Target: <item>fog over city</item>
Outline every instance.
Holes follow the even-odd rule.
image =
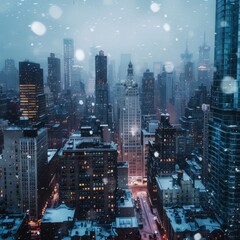
[[[46,68],[46,58],[50,52],[54,52],[57,56],[62,57],[63,53],[63,38],[74,38],[74,43],[75,51],[78,50],[78,58],[85,67],[88,67],[88,58],[90,54],[90,47],[96,47],[105,51],[109,58],[118,61],[121,53],[129,53],[131,54],[137,70],[143,63],[147,63],[149,68],[152,69],[152,62],[157,61],[171,61],[177,66],[181,62],[180,54],[184,52],[186,47],[186,42],[188,42],[189,51],[193,54],[193,60],[198,60],[198,47],[204,42],[204,31],[206,34],[206,41],[211,47],[211,59],[213,59],[215,0],[160,0],[156,1],[144,0],[55,0],[51,1],[45,0],[38,1],[26,0],[11,0],[0,2],[0,25],[2,33],[0,39],[1,50],[0,63],[1,69],[6,58],[13,58],[16,62],[28,59],[32,61],[39,62]]]

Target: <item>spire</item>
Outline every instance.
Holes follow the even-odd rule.
[[[192,55],[193,54],[189,53],[188,46],[188,38],[186,41],[186,48],[184,53],[182,54],[181,55],[182,60],[186,63],[189,62],[191,62]]]
[[[131,60],[128,65],[128,76],[132,76],[133,74],[133,66],[131,62]]]
[[[204,30],[204,39],[203,46],[207,45],[206,44],[206,32]]]

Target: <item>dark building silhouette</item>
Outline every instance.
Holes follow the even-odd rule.
[[[170,124],[170,118],[169,114],[161,114],[161,120],[159,126],[156,130],[155,135],[155,141],[149,141],[149,156],[147,166],[148,175],[148,179],[147,186],[150,197],[153,204],[156,204],[157,197],[156,178],[158,176],[162,176],[172,174],[175,168],[177,162],[176,155],[176,128]]]
[[[95,89],[96,103],[95,101],[96,116],[100,121],[100,122],[104,124],[108,123],[108,102],[109,104],[108,95],[108,89],[107,70],[107,56],[105,56],[103,51],[99,51],[99,55],[96,55],[95,60],[95,75],[96,79],[95,84]]]
[[[190,52],[189,54],[188,45],[187,43],[185,51],[181,56],[183,63],[183,71],[180,75],[180,81],[181,87],[184,92],[185,98],[187,102],[190,98],[193,92],[195,87],[194,70],[194,64],[191,59],[192,59],[192,55]]]
[[[187,130],[189,134],[191,134],[193,138],[193,147],[194,147],[196,151],[200,151],[200,153],[202,153],[203,141],[203,137],[204,117],[204,113],[202,109],[202,104],[208,104],[209,102],[209,98],[207,90],[207,87],[202,85],[197,89],[196,89],[194,94],[190,99],[186,108],[185,109],[185,114],[179,119],[179,123],[181,124],[183,129]]]
[[[22,116],[27,118],[34,124],[45,121],[46,117],[46,106],[44,90],[43,83],[43,69],[40,68],[40,64],[27,61],[19,62],[19,77],[20,89],[19,87],[20,95],[20,111]]]
[[[142,115],[148,115],[153,114],[155,113],[154,106],[154,84],[155,80],[152,72],[148,69],[144,72],[142,80],[142,94],[141,101],[142,101],[141,105]]]
[[[212,87],[211,104],[212,117],[209,121],[209,151],[208,155],[209,165],[209,179],[208,177],[211,206],[219,218],[225,230],[226,239],[231,240],[235,240],[240,239],[240,223],[239,219],[240,213],[240,123],[239,71],[240,65],[239,58],[236,53],[240,46],[239,42],[240,40],[239,30],[240,18],[239,14],[240,8],[238,0],[230,1],[220,0],[216,2],[215,55],[214,64],[217,70],[214,74],[214,78]]]
[[[53,100],[56,105],[58,97],[58,96],[61,90],[61,72],[60,59],[55,57],[55,54],[51,52],[50,57],[48,57],[48,85],[50,89],[50,90],[53,94]]]

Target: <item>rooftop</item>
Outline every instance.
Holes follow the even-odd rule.
[[[46,210],[42,219],[42,223],[61,223],[67,221],[73,221],[75,212],[75,210],[73,209],[68,208],[65,204],[61,204],[58,208],[50,208],[46,209]]]
[[[173,176],[156,177],[156,179],[160,189],[162,190],[171,189],[179,189],[182,187],[177,184],[173,184],[173,180],[178,178],[178,175],[176,174],[171,175]],[[182,177],[182,181],[192,181],[188,174],[184,171],[183,172]]]
[[[7,239],[5,240],[15,239],[17,233],[22,223],[25,218],[25,215],[23,214],[14,214],[5,216],[0,215],[0,239]]]
[[[115,227],[118,228],[138,228],[138,224],[137,219],[136,217],[118,217],[116,218]]]
[[[122,196],[118,202],[118,207],[123,208],[132,208],[134,207],[132,199],[132,191],[128,189],[124,189],[125,195],[123,197]]]

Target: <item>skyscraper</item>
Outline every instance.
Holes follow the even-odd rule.
[[[212,87],[211,106],[211,110],[213,115],[209,122],[209,151],[208,156],[210,171],[210,176],[208,180],[211,200],[212,208],[220,219],[222,224],[225,229],[226,239],[235,240],[240,239],[240,223],[239,219],[240,213],[240,125],[240,99],[239,95],[240,91],[239,84],[240,75],[239,71],[240,65],[240,60],[237,54],[240,49],[239,39],[240,17],[239,13],[240,7],[240,2],[237,0],[216,0],[215,53],[215,65],[217,70],[214,74],[214,78]]]
[[[149,141],[149,156],[147,165],[147,169],[148,175],[147,173],[148,180],[147,185],[149,194],[152,202],[156,204],[157,195],[156,191],[156,177],[166,175],[172,174],[174,170],[177,163],[176,154],[176,128],[170,124],[170,117],[168,113],[166,114],[161,114],[161,120],[159,126],[156,130],[155,135],[155,141]]]
[[[194,65],[191,59],[193,55],[190,52],[189,54],[188,45],[187,43],[185,51],[181,56],[183,63],[184,70],[180,75],[180,80],[181,88],[184,89],[184,93],[186,101],[190,100],[188,99],[190,98],[195,86],[194,79]]]
[[[147,72],[144,72],[142,80],[142,99],[141,97],[142,102],[141,107],[142,111],[142,115],[148,115],[153,114],[155,113],[154,106],[154,84],[155,80],[153,74],[148,68],[146,71]]]
[[[198,68],[198,73],[197,84],[199,85],[203,84],[203,85],[207,86],[207,87],[209,91],[212,82],[211,79],[210,62],[210,46],[206,44],[205,33],[204,34],[204,40],[203,44],[199,47],[199,51]]]
[[[133,70],[133,66],[131,61],[128,66],[128,72],[127,79],[124,85],[125,89],[124,92],[125,97],[124,101],[124,105],[121,110],[121,125],[120,132],[121,130],[122,152],[122,160],[128,162],[129,168],[129,172],[128,176],[133,178],[142,179],[143,174],[144,176],[143,169],[142,149],[141,142],[141,111],[139,97],[139,93],[138,84],[134,80]]]
[[[55,54],[51,53],[49,58],[48,56],[48,83],[50,90],[53,94],[53,98],[55,105],[57,102],[58,94],[60,93],[61,89],[61,74],[60,63],[60,59],[55,57]]]
[[[95,106],[96,112],[96,116],[100,121],[103,125],[108,123],[108,89],[107,70],[107,56],[105,56],[103,51],[99,51],[99,55],[96,55],[95,60],[95,75],[96,79],[95,84],[95,88],[96,102]]]
[[[47,128],[42,128],[38,130],[35,128],[8,127],[4,132],[4,146],[3,157],[0,163],[1,168],[4,169],[3,176],[0,182],[1,190],[3,194],[3,201],[7,210],[14,213],[25,213],[27,210],[32,218],[37,219],[41,211],[41,207],[43,207],[44,194],[41,194],[42,189],[46,187],[44,183],[46,178],[47,154]]]
[[[22,116],[27,118],[34,124],[45,121],[46,117],[46,106],[44,90],[43,85],[43,69],[41,69],[39,64],[27,61],[19,62],[19,80],[20,86],[19,91],[20,89],[20,111]]]
[[[64,89],[69,89],[72,85],[72,69],[74,62],[74,44],[73,39],[65,39],[63,40],[64,52]]]

